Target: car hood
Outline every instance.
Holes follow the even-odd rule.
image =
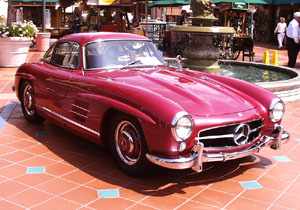
[[[147,97],[147,92],[151,91],[161,96],[162,98],[162,104],[164,100],[170,100],[183,108],[184,110],[193,115],[209,116],[222,115],[233,113],[243,112],[255,108],[253,101],[249,103],[249,98],[239,91],[232,89],[206,76],[202,76],[186,70],[182,71],[171,68],[161,68],[144,69],[126,69],[114,71],[113,70],[107,71],[101,71],[96,74],[103,78],[112,80],[118,83],[126,84],[137,87],[137,91],[140,92],[140,97]]]

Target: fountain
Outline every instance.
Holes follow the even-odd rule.
[[[213,22],[218,19],[213,16],[214,4],[212,0],[192,0],[191,5],[193,13],[192,21],[192,25],[175,26],[171,28],[171,33],[187,34],[191,37],[188,46],[184,48],[183,56],[185,57],[183,67],[207,72],[214,73],[237,78],[247,80],[273,92],[286,101],[300,100],[300,71],[286,67],[261,64],[250,62],[226,61],[218,61],[219,51],[214,45],[213,38],[217,35],[229,35],[235,33],[234,27],[225,27],[213,26]],[[259,73],[264,80],[249,80],[250,77],[257,77],[259,71],[263,73]],[[224,67],[229,64],[230,68]],[[222,65],[222,69],[220,68],[220,64]],[[243,67],[244,69],[238,69]]]
[[[214,46],[213,40],[214,36],[218,35],[227,34],[231,34],[235,33],[234,27],[227,27],[213,26],[213,22],[218,19],[215,18],[213,12],[214,8],[214,4],[212,0],[191,0],[191,6],[194,17],[192,17],[192,25],[184,26],[175,26],[171,28],[171,33],[187,33],[191,36],[189,45],[184,50],[183,54],[185,58],[184,67],[196,70],[199,70],[214,73],[220,73],[220,66],[218,63],[219,50]]]

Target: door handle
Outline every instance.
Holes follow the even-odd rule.
[[[53,81],[53,77],[49,77],[45,80],[49,81]]]
[[[47,89],[48,91],[54,93],[56,91],[54,89],[48,88]]]

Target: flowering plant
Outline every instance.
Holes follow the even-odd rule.
[[[27,37],[31,38],[35,36],[35,35],[38,31],[37,27],[34,25],[32,21],[26,22],[28,21],[24,21],[22,22],[15,23],[14,21],[11,25],[7,26],[8,25],[4,23],[0,23],[0,37]]]

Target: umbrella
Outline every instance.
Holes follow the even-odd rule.
[[[258,4],[272,4],[274,0],[219,0],[214,0],[214,3],[229,2],[233,3],[234,2],[241,2],[245,3]],[[288,1],[290,0],[275,0],[276,1]],[[291,0],[290,1],[294,1],[295,0]],[[300,0],[299,1],[300,3]]]

